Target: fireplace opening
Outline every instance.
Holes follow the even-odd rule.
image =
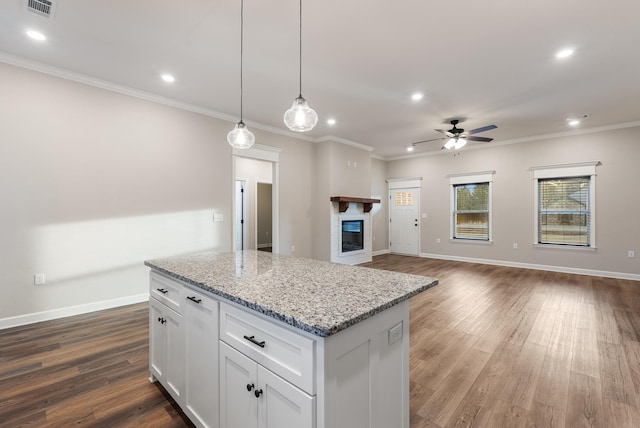
[[[363,232],[364,220],[342,220],[342,253],[345,253],[364,249],[364,234]]]

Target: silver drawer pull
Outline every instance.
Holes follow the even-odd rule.
[[[244,335],[244,339],[245,339],[262,348],[266,347],[265,346],[265,341],[258,342],[253,335],[251,336]]]

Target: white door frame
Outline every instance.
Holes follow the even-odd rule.
[[[420,196],[422,177],[413,177],[407,178],[386,179],[388,186],[388,194],[391,199],[392,190],[410,188],[415,188],[418,196],[418,218],[417,255],[421,254],[421,200]],[[388,234],[390,243],[393,240],[391,222],[393,205],[390,198],[388,207],[388,216],[390,220],[388,225],[389,229]],[[389,252],[391,252],[391,245],[389,245]]]
[[[234,199],[234,222],[234,244],[236,249],[240,249],[240,248],[237,248],[238,238],[238,221],[240,217],[243,221],[241,231],[241,249],[247,248],[247,224],[246,220],[247,208],[247,199],[246,194],[247,178],[235,178]],[[238,184],[241,183],[242,195],[241,197],[242,217],[238,211],[238,192]]]
[[[235,239],[236,227],[236,194],[235,190],[236,172],[236,158],[241,157],[265,161],[272,163],[272,253],[279,253],[279,200],[279,155],[282,149],[274,147],[255,144],[250,149],[243,149],[233,148],[233,153],[232,172],[233,178],[232,180],[234,188],[232,193],[233,197],[232,205],[234,212],[232,216],[233,220],[232,231],[232,251],[236,251]]]

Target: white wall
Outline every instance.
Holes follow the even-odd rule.
[[[386,167],[387,162],[373,158],[371,160],[371,198],[381,200],[381,204],[374,204],[371,212],[373,248],[373,252],[385,252],[389,247],[389,211],[388,185],[386,181],[387,176]]]
[[[627,251],[640,249],[640,223],[638,219],[640,201],[637,185],[640,181],[640,170],[637,165],[640,155],[640,127],[632,128],[517,144],[484,148],[480,150],[462,150],[456,157],[451,151],[436,155],[391,161],[387,164],[388,178],[424,176],[421,194],[421,212],[427,212],[428,218],[422,222],[421,249],[422,253],[438,257],[501,261],[506,263],[545,266],[578,272],[585,270],[591,273],[612,273],[616,276],[640,278],[640,257],[628,258]],[[601,160],[602,165],[597,167],[596,188],[596,251],[534,247],[534,187],[532,167],[546,165],[563,164]],[[448,174],[477,172],[495,170],[493,186],[493,244],[450,242],[449,183]],[[518,250],[513,250],[513,243],[518,243]]]
[[[234,124],[198,114],[4,64],[0,64],[0,220],[0,327],[144,299],[148,285],[148,269],[143,264],[143,260],[207,250],[228,251],[232,246],[232,154],[225,135]],[[311,179],[314,149],[311,143],[254,129],[258,143],[282,148],[280,167],[281,189],[280,206],[282,248],[289,248],[295,241],[299,255],[311,255]],[[33,284],[33,273],[45,273],[46,285],[37,286]],[[212,222],[213,212],[223,213],[224,222]]]

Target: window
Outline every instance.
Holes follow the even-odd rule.
[[[450,176],[452,208],[451,213],[451,239],[460,240],[491,241],[491,196],[492,172],[488,173],[469,174]]]
[[[594,227],[595,168],[599,163],[594,163],[534,168],[535,188],[535,203],[536,211],[535,244],[543,246],[548,245],[595,248]]]

